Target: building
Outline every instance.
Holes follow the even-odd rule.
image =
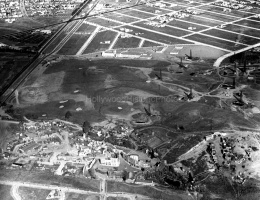
[[[118,167],[120,165],[120,161],[119,158],[100,158],[100,164],[102,165],[114,167]]]
[[[100,54],[104,57],[116,57],[116,50],[106,50],[108,51],[104,51]]]

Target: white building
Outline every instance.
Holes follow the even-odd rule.
[[[102,165],[114,167],[118,167],[120,163],[120,162],[119,158],[101,158],[100,161],[101,166]]]

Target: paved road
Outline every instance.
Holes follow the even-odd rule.
[[[15,200],[22,200],[22,199],[19,194],[18,189],[19,189],[19,185],[13,184],[11,188],[11,192],[10,190],[11,195],[14,199]]]
[[[27,187],[40,189],[51,190],[60,190],[64,193],[69,192],[81,194],[84,194],[95,195],[103,197],[104,200],[105,198],[110,196],[113,197],[126,197],[133,200],[137,197],[140,199],[147,199],[147,197],[142,195],[128,193],[120,192],[114,192],[114,193],[106,191],[106,180],[102,180],[101,183],[102,187],[100,188],[101,190],[100,192],[96,192],[83,190],[70,187],[61,186],[42,184],[32,183],[28,182],[10,181],[1,181],[0,179],[0,184],[7,185],[11,185],[12,187],[12,193],[11,193],[14,197],[15,200],[21,200],[18,192],[18,188],[22,186],[23,187]]]

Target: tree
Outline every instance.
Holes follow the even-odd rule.
[[[70,111],[67,111],[65,114],[65,119],[69,119],[72,115]]]
[[[90,127],[91,127],[89,122],[87,121],[86,120],[83,124],[83,132],[86,133],[89,131]]]

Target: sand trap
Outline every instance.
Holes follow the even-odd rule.
[[[63,100],[65,101],[61,101],[58,103],[65,103],[69,101],[67,100]]]
[[[123,107],[118,107],[119,110],[123,109],[121,108]]]
[[[76,108],[76,111],[82,111],[82,108],[78,107],[80,108]]]
[[[260,113],[260,112],[259,108],[255,107],[253,109],[252,107],[252,112],[256,114],[259,113]]]
[[[79,90],[76,90],[72,93],[79,93]]]
[[[62,105],[60,106],[58,107],[60,108],[64,108],[64,106]]]

